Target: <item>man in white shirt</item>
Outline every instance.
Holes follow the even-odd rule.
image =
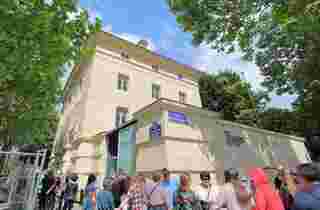
[[[200,185],[195,188],[195,193],[197,198],[200,202],[202,210],[213,210],[218,209],[220,205],[218,200],[219,198],[219,190],[218,186],[214,186],[211,184],[211,180],[210,173],[205,171],[200,173],[200,178],[201,182]]]

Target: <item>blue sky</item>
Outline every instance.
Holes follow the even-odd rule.
[[[249,81],[255,89],[261,89],[260,84],[263,78],[254,64],[246,62],[241,59],[241,53],[237,52],[230,55],[220,54],[206,46],[201,46],[196,48],[191,46],[191,35],[182,31],[177,24],[174,16],[170,13],[165,0],[141,0],[137,1],[129,0],[80,0],[81,7],[88,9],[92,18],[99,17],[102,21],[104,26],[103,30],[111,32],[121,37],[133,42],[137,42],[141,39],[145,39],[149,41],[149,48],[161,54],[172,58],[182,63],[188,64],[203,71],[211,72],[215,72],[222,69],[230,68],[237,72],[242,73],[245,79]],[[286,108],[290,107],[290,102],[294,100],[295,96],[277,96],[272,93],[272,100],[270,106],[284,107]]]

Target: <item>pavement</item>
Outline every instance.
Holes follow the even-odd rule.
[[[75,204],[72,210],[82,210],[82,208],[79,204]]]

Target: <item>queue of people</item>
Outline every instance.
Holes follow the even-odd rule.
[[[280,167],[277,171],[277,175],[272,181],[263,168],[254,168],[248,171],[246,175],[241,177],[237,169],[229,169],[224,172],[225,182],[223,185],[213,184],[210,173],[205,171],[200,174],[200,184],[194,188],[191,187],[191,176],[187,173],[183,174],[178,177],[172,177],[168,169],[164,169],[151,175],[151,180],[144,175],[130,176],[122,172],[112,177],[104,178],[101,190],[97,184],[95,175],[90,175],[80,200],[83,210],[196,210],[320,210],[320,167],[314,163],[300,164],[294,172]],[[76,199],[77,183],[77,176],[73,175],[67,179],[63,193],[63,206],[59,200],[58,209],[71,210]],[[57,182],[51,181],[52,186],[48,188],[52,190],[56,188]]]

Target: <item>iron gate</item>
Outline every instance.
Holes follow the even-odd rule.
[[[45,150],[34,153],[10,152],[5,152],[0,150],[0,210],[34,210],[36,206],[37,193],[37,189],[41,176],[46,155],[46,151]]]

